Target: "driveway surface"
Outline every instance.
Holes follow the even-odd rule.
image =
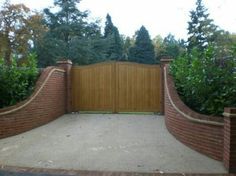
[[[70,169],[80,170],[113,171],[140,172],[179,173],[226,173],[222,163],[218,161],[211,159],[187,147],[178,141],[167,131],[164,121],[164,116],[150,115],[135,115],[113,114],[72,114],[66,115],[48,124],[25,133],[12,137],[0,140],[0,164],[12,166],[43,168]]]

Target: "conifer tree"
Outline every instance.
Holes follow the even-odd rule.
[[[113,25],[111,17],[109,14],[107,14],[106,19],[104,35],[104,39],[105,38],[107,42],[106,57],[109,60],[117,60],[121,59],[122,55],[122,43],[121,38],[119,33],[118,28]]]
[[[179,58],[177,57],[185,52],[185,50],[184,41],[182,40],[176,40],[174,35],[170,34],[168,34],[168,36],[164,38],[163,42],[164,50],[163,55],[165,55],[169,56],[173,59]]]
[[[150,64],[154,64],[155,62],[155,56],[154,47],[150,38],[149,34],[147,30],[143,25],[138,32],[137,33],[137,34],[134,46],[130,48],[129,53],[128,59],[131,61],[141,63]]]
[[[204,6],[202,2],[202,0],[197,0],[196,5],[196,9],[190,12],[191,21],[189,22],[188,23],[188,34],[189,36],[187,42],[188,44],[187,49],[188,47],[188,52],[190,52],[195,48],[197,51],[202,52],[203,52],[206,47],[215,40],[217,31],[217,26],[213,24],[213,20],[209,18],[209,13],[207,13],[207,9]]]

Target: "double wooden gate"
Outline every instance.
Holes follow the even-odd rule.
[[[73,111],[99,111],[122,112],[160,112],[161,110],[162,99],[161,82],[161,69],[159,65],[148,65],[125,62],[107,62],[86,66],[77,66],[72,68],[72,107]]]

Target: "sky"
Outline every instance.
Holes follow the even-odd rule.
[[[113,24],[118,27],[120,34],[123,34],[127,36],[133,36],[135,32],[143,25],[147,28],[152,38],[160,34],[163,38],[170,33],[174,35],[178,39],[187,39],[187,31],[188,23],[187,23],[190,19],[189,15],[189,11],[195,8],[195,0],[82,0],[79,4],[78,8],[81,10],[89,10],[91,18],[97,18],[101,19],[101,25],[104,26],[106,14],[109,13],[112,18]],[[228,31],[232,33],[236,33],[236,13],[235,9],[236,5],[236,0],[203,0],[203,5],[207,8],[211,18],[213,19],[215,24],[219,26],[220,28]],[[11,3],[23,3],[32,9],[41,10],[46,7],[53,6],[53,0],[11,0]],[[5,0],[0,0],[1,5]]]

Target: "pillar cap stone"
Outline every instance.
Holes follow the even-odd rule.
[[[159,61],[164,62],[170,62],[174,60],[170,58],[169,58],[163,58]]]
[[[160,60],[161,63],[169,63],[174,60],[171,58],[173,57],[169,56],[165,55],[167,56],[162,56]]]
[[[226,107],[225,109],[224,107],[224,111],[223,115],[226,117],[236,118],[236,107]]]
[[[72,65],[72,61],[70,60],[62,60],[55,62],[58,64],[68,64]]]

